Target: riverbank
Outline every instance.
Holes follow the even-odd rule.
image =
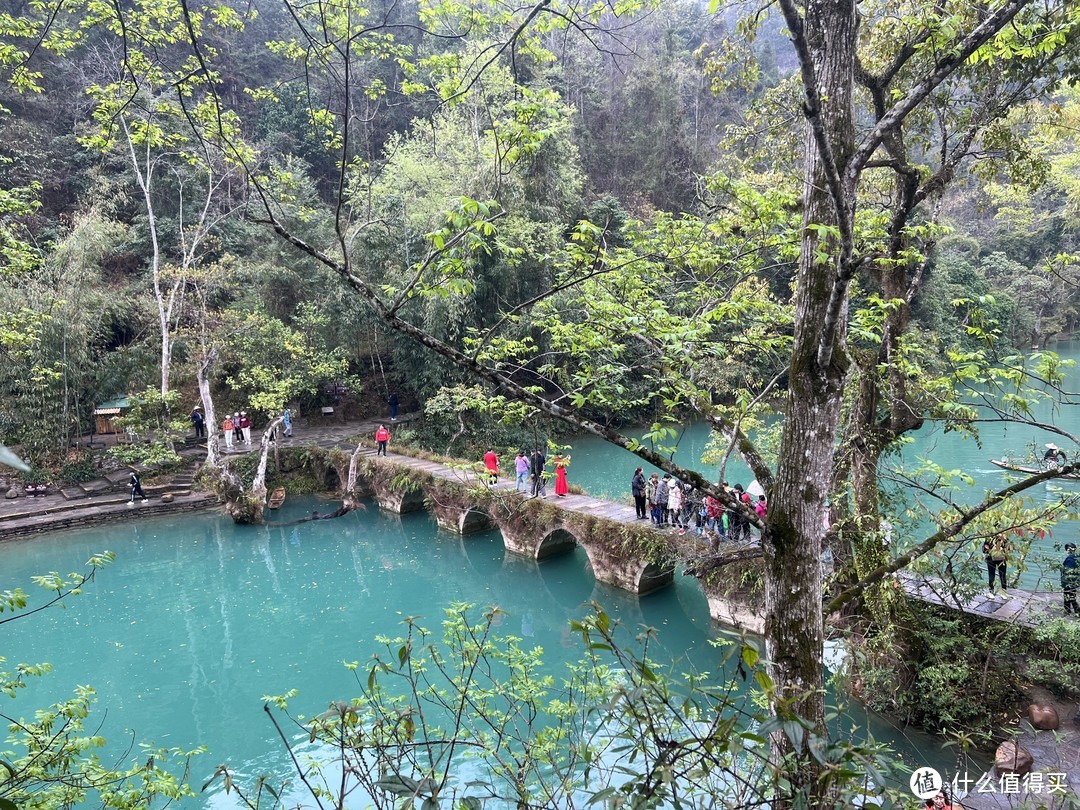
[[[218,501],[213,494],[194,489],[194,478],[207,450],[205,444],[189,446],[180,451],[182,462],[179,470],[163,473],[142,465],[121,466],[93,480],[79,484],[64,482],[49,486],[45,495],[26,494],[21,484],[9,481],[0,491],[0,541],[42,533],[90,526],[113,521],[121,521],[217,507]],[[338,447],[357,436],[372,433],[384,420],[368,419],[357,422],[306,423],[295,425],[294,436],[281,442],[281,449],[296,449],[311,445],[327,449]],[[132,471],[142,478],[147,501],[137,501],[129,508],[130,495],[127,482]],[[259,446],[241,444],[230,450],[221,449],[224,457],[241,457],[255,452]],[[404,426],[418,414],[404,414],[390,426]],[[15,487],[16,497],[6,497],[10,491],[9,487]]]

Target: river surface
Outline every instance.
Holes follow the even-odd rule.
[[[569,631],[570,619],[584,615],[583,603],[595,599],[635,634],[642,624],[660,629],[651,658],[676,668],[715,671],[722,654],[705,642],[720,631],[710,622],[706,602],[694,581],[679,577],[675,586],[640,599],[594,581],[582,550],[538,564],[506,553],[496,531],[462,538],[439,531],[427,513],[394,516],[372,507],[335,520],[310,522],[290,527],[242,527],[216,512],[117,524],[71,533],[60,533],[0,544],[1,587],[29,586],[32,574],[76,570],[92,554],[109,548],[118,559],[64,609],[53,609],[3,626],[3,654],[11,661],[50,661],[55,671],[23,692],[13,706],[23,713],[84,683],[96,687],[101,734],[118,743],[134,735],[159,746],[208,747],[209,753],[196,759],[192,781],[197,787],[224,761],[245,774],[290,775],[287,755],[263,711],[263,696],[298,689],[292,710],[311,716],[324,710],[330,701],[357,695],[357,683],[342,661],[365,661],[380,648],[375,636],[399,634],[404,615],[422,616],[428,628],[438,631],[443,609],[456,600],[501,607],[508,614],[501,629],[544,648],[546,664],[554,669],[581,656],[580,639]],[[948,766],[952,757],[926,735],[902,732],[860,711],[847,721],[893,743],[909,763]],[[310,498],[288,502],[279,520],[296,519],[326,505]],[[236,808],[235,799],[214,788],[186,806]]]

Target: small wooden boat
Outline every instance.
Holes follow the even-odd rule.
[[[280,508],[286,499],[286,491],[284,487],[278,487],[272,491],[268,501],[268,507],[272,510]]]
[[[1045,472],[1047,468],[1038,466],[1031,461],[1023,462],[1013,460],[1007,459],[989,459],[990,463],[998,467],[1012,471],[1029,475]],[[1061,476],[1061,478],[1072,480],[1080,480],[1080,474],[1076,473],[1072,473]]]

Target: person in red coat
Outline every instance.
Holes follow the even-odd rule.
[[[499,466],[498,461],[498,457],[493,448],[489,448],[483,458],[488,477],[488,485],[493,486],[497,485]]]
[[[552,460],[555,468],[555,494],[560,497],[565,496],[568,492],[568,485],[566,477],[566,467],[570,462],[571,458],[569,455],[565,457],[557,456]]]
[[[376,455],[386,456],[387,452],[387,445],[390,438],[390,434],[388,430],[385,426],[380,424],[375,434],[375,440],[377,444],[377,450]]]

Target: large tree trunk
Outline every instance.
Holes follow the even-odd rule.
[[[762,538],[766,564],[766,651],[775,688],[774,710],[782,719],[798,717],[811,724],[813,734],[825,735],[821,550],[824,511],[833,470],[834,449],[847,361],[845,346],[847,295],[841,275],[845,268],[835,235],[843,215],[838,209],[836,179],[854,150],[853,85],[856,26],[855,6],[851,0],[810,0],[804,18],[805,47],[817,84],[807,83],[808,125],[805,140],[805,181],[802,240],[797,279],[795,334],[777,476],[771,496],[768,524]],[[773,738],[777,756],[794,755],[796,767],[784,769],[792,776],[792,790],[812,807],[824,806],[822,768],[810,752],[806,734],[800,742],[780,733]],[[799,801],[792,796],[778,795],[773,807],[787,807]],[[824,140],[833,146],[830,155],[820,148]],[[842,296],[837,310],[835,295]]]
[[[226,511],[236,523],[251,524],[260,524],[265,522],[265,512],[267,493],[266,482],[266,472],[269,454],[270,441],[279,425],[283,422],[283,415],[276,418],[265,430],[259,446],[259,459],[251,486],[246,490],[242,490],[226,502]]]

